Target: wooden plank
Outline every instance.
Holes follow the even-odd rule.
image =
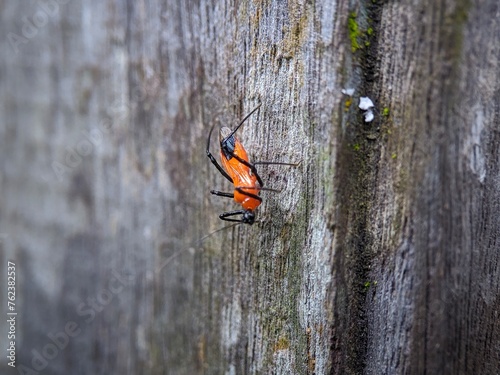
[[[8,260],[16,260],[19,283],[18,371],[60,374],[79,373],[219,374],[319,374],[496,373],[499,367],[498,291],[499,113],[499,27],[495,20],[499,10],[495,1],[311,2],[153,1],[108,2],[51,1],[2,3],[0,29],[5,41],[0,86],[1,115],[0,226],[3,270]],[[256,225],[234,227],[198,241],[226,224],[217,218],[221,212],[239,208],[232,200],[211,196],[209,190],[231,191],[231,187],[204,155],[210,126],[216,127],[210,149],[217,154],[217,128],[232,127],[260,102],[262,106],[238,132],[253,160],[300,161],[299,167],[259,166],[267,186],[281,190],[279,194],[263,192]],[[375,121],[366,124],[358,105],[360,96],[369,96],[375,104]],[[8,347],[5,335],[0,335],[1,347]],[[340,92],[353,87],[353,98]],[[12,371],[3,360],[0,372]],[[0,331],[7,332],[6,322],[1,319]]]

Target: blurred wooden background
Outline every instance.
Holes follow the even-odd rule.
[[[500,372],[499,284],[500,134],[500,6],[496,0],[332,1],[112,1],[0,1],[2,46],[0,70],[0,275],[6,281],[7,260],[15,261],[17,281],[16,372],[1,359],[0,372],[30,374],[492,374]],[[203,236],[224,226],[217,214],[237,207],[231,200],[210,196],[209,189],[230,191],[230,186],[205,157],[205,145],[210,126],[233,126],[259,102],[262,106],[239,133],[253,160],[301,161],[300,167],[260,167],[267,186],[283,190],[280,194],[265,193],[255,226],[238,226],[199,241]],[[358,106],[360,96],[369,96],[376,105],[375,121],[365,124]],[[8,348],[6,317],[0,320],[0,347]],[[2,311],[6,311],[6,286],[0,292]],[[356,89],[352,98],[341,93],[342,88]]]

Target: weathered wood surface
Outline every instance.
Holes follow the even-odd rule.
[[[253,1],[49,1],[0,3],[3,42],[1,72],[0,224],[3,279],[7,260],[16,260],[18,281],[17,366],[21,373],[80,374],[269,374],[439,374],[494,374],[500,372],[499,279],[499,141],[500,9],[496,0],[259,2]],[[233,126],[259,102],[262,107],[241,130],[241,137],[254,160],[302,161],[299,167],[260,167],[267,186],[282,189],[280,194],[265,193],[255,226],[239,226],[196,242],[206,234],[224,226],[217,214],[236,208],[231,201],[209,195],[209,189],[231,190],[227,182],[210,164],[204,152],[210,126]],[[378,111],[374,123],[365,124],[357,104],[360,96],[371,96]],[[349,87],[356,89],[352,101],[340,91]],[[0,372],[11,371],[3,358]],[[6,334],[0,334],[0,343],[7,348]],[[0,332],[8,330],[2,317]]]

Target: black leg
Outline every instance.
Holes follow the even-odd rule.
[[[237,215],[243,215],[247,212],[244,210],[237,210],[233,211],[225,212],[219,215],[219,218],[226,221],[235,222],[245,223],[246,222],[242,219],[231,219],[227,217],[229,217]]]
[[[214,195],[219,196],[231,198],[234,198],[234,194],[233,193],[229,193],[217,191],[215,190],[211,190],[210,193]]]
[[[251,163],[241,158],[233,153],[231,153],[229,154],[241,163],[248,167],[258,180],[260,186],[262,187],[264,186],[264,182],[263,181],[259,175],[255,166]]]
[[[235,191],[236,190],[242,194],[257,200],[260,202],[262,202],[262,198],[259,196],[255,194],[245,191],[243,190],[246,189],[256,189],[256,187],[235,187]]]
[[[263,187],[259,189],[263,191],[268,191],[277,193],[281,193],[283,191],[281,190],[270,188]]]
[[[211,153],[209,149],[210,145],[211,135],[215,125],[210,130],[207,142],[206,153],[212,163],[224,177],[232,183],[233,183],[233,180],[227,173],[219,164],[216,160]]]
[[[300,165],[300,161],[299,163],[289,163],[281,162],[263,161],[259,161],[257,162],[253,162],[254,165],[280,165],[291,166],[296,167]]]
[[[261,187],[261,190],[278,191],[274,189],[268,189],[264,188],[264,184],[256,169],[255,165],[261,164],[262,165],[281,165],[292,166],[296,167],[301,163],[291,163],[277,162],[263,161],[252,163],[249,162],[232,153],[230,153],[231,156],[235,158],[241,163],[248,167],[256,177]]]

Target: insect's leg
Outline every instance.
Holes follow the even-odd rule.
[[[262,187],[264,186],[264,182],[263,181],[259,175],[255,166],[255,165],[252,164],[238,156],[233,153],[229,154],[241,163],[248,167],[251,171],[253,175],[254,174],[258,181],[260,186]]]
[[[232,183],[233,183],[233,180],[227,173],[219,164],[216,160],[211,153],[209,149],[210,145],[211,135],[215,125],[210,129],[210,130],[207,142],[206,151],[206,153],[212,163],[224,177]]]
[[[210,193],[214,195],[219,196],[231,198],[234,198],[234,194],[233,193],[229,193],[213,190],[211,190]]]
[[[241,163],[248,167],[256,177],[261,187],[261,190],[265,190],[276,191],[273,189],[265,189],[263,188],[264,184],[263,181],[258,173],[256,167],[254,166],[260,164],[263,165],[280,165],[293,166],[295,167],[301,164],[299,163],[291,163],[277,162],[263,161],[252,163],[248,162],[245,160],[234,154],[230,155],[235,158]]]
[[[247,163],[249,164],[248,166],[256,177],[260,184],[262,180],[258,174],[255,165],[276,165],[291,166],[296,167],[301,163],[288,163],[282,162],[262,161],[251,163]],[[271,189],[262,189],[264,190],[275,191],[277,190]],[[263,186],[263,184],[260,185]]]
[[[227,217],[229,217],[237,215],[241,215],[245,214],[246,211],[244,210],[238,210],[234,211],[231,211],[225,212],[219,215],[219,218],[223,220],[233,222],[237,222],[244,223],[243,219],[232,219]]]
[[[277,193],[281,193],[283,191],[281,190],[270,188],[262,187],[264,188],[260,188],[260,190],[264,191],[268,191]]]
[[[300,165],[300,161],[299,163],[291,163],[281,162],[263,161],[259,161],[257,162],[253,162],[254,165],[278,165],[291,166],[296,167]]]
[[[263,188],[251,187],[235,187],[235,190],[239,192],[240,193],[257,200],[260,202],[262,202],[262,198],[258,195],[251,193],[247,191],[244,191],[244,189],[261,189]]]

